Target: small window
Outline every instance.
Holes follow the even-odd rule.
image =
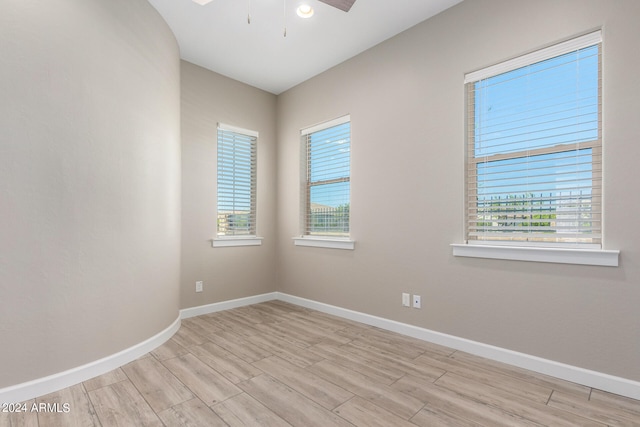
[[[485,244],[586,247],[601,248],[602,215],[601,34],[596,32],[465,76],[467,99],[466,235],[467,243]]]
[[[256,236],[256,184],[257,132],[233,127],[219,123],[218,128],[217,154],[217,237]]]
[[[347,116],[310,128],[301,131],[302,161],[301,167],[302,173],[302,210],[301,226],[303,236],[318,236],[332,238],[348,238],[350,231],[350,117]]]

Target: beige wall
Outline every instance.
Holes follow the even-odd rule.
[[[197,306],[275,291],[276,185],[276,134],[276,96],[225,77],[182,60],[181,84],[182,88],[182,250],[181,303],[182,308]],[[264,238],[262,246],[212,248],[211,241],[216,233],[217,126],[219,122],[259,132],[258,144],[257,185],[257,234]],[[195,294],[195,281],[204,281],[204,292]]]
[[[103,358],[146,340],[170,325],[177,318],[179,305],[180,195],[179,64],[177,42],[162,19],[146,0],[2,0],[0,8],[0,388],[47,376]]]
[[[628,196],[629,183],[638,181],[637,161],[640,157],[637,101],[640,97],[638,53],[640,1],[563,0],[559,1],[469,0],[278,96],[278,290],[303,297],[562,362],[640,381],[638,310],[640,306],[640,228],[633,226],[631,213],[640,209],[639,197]],[[605,231],[606,248],[622,250],[620,268],[614,268],[454,258],[449,244],[463,241],[463,74],[600,27],[604,33]],[[294,246],[290,238],[299,233],[299,130],[304,127],[349,113],[352,118],[352,237],[357,241],[355,252]],[[401,307],[401,291],[422,295],[422,310]]]

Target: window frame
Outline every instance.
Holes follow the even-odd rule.
[[[262,237],[258,237],[257,232],[257,157],[259,132],[254,131],[222,123],[218,123],[217,127],[216,150],[217,155],[216,170],[216,226],[215,237],[212,242],[213,247],[256,246],[262,245]],[[251,170],[249,179],[250,183],[250,187],[249,232],[245,234],[220,234],[220,193],[221,177],[220,173],[221,161],[220,155],[221,151],[221,139],[225,134],[250,139],[250,148],[249,161]],[[236,185],[234,180],[232,185]]]
[[[349,114],[300,130],[301,146],[301,152],[300,217],[300,225],[301,235],[293,238],[295,246],[301,246],[353,250],[356,244],[351,238],[351,198],[349,194],[348,232],[341,235],[330,233],[325,234],[313,233],[309,222],[311,217],[311,190],[315,187],[340,183],[349,183],[349,193],[351,189],[351,118]],[[312,181],[310,176],[311,158],[309,152],[310,136],[315,133],[324,131],[341,125],[349,123],[349,174],[338,178],[320,179]]]
[[[602,237],[591,244],[552,243],[538,241],[533,243],[514,240],[475,240],[469,238],[471,230],[471,210],[478,209],[477,198],[472,197],[478,186],[478,165],[495,161],[515,159],[574,151],[585,149],[592,149],[591,156],[602,156],[602,63],[598,62],[598,96],[600,103],[598,110],[598,139],[586,142],[578,142],[537,149],[523,150],[517,152],[501,153],[480,157],[474,155],[474,140],[470,133],[473,129],[465,128],[466,149],[465,154],[464,226],[465,244],[452,244],[454,256],[461,256],[529,261],[598,265],[617,266],[619,251],[607,251],[602,249]],[[602,55],[602,34],[600,30],[536,51],[465,75],[465,95],[468,105],[465,109],[465,118],[467,126],[474,127],[475,117],[475,101],[474,84],[479,81],[490,78],[591,46],[598,45],[599,55]],[[600,187],[593,186],[593,198],[599,198],[600,204],[596,219],[601,221],[603,208],[601,187],[602,172],[597,170]],[[471,184],[472,173],[476,176],[473,187]]]

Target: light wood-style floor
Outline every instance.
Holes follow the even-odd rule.
[[[640,402],[484,359],[468,354],[282,302],[273,301],[183,320],[181,328],[167,343],[143,357],[105,375],[25,403],[30,407],[44,403],[62,409],[68,404],[68,413],[45,412],[0,414],[0,426],[65,426],[332,426],[600,426],[609,425],[640,426]]]

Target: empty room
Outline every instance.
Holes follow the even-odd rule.
[[[640,181],[640,82],[640,0],[0,0],[0,426],[640,426],[640,227],[631,225],[640,197],[621,191]]]

